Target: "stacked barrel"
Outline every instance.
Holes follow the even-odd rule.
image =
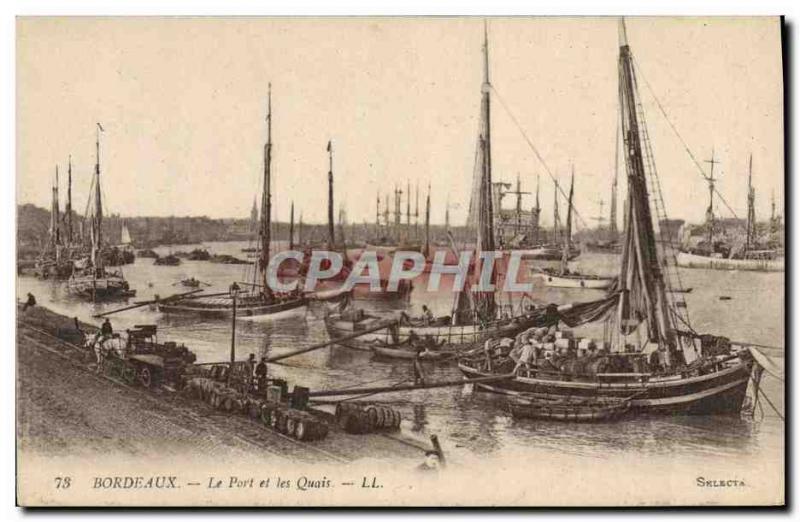
[[[291,409],[281,403],[263,400],[253,397],[249,397],[211,378],[197,377],[188,381],[185,389],[190,396],[207,403],[214,408],[233,413],[242,413],[269,428],[296,439],[304,441],[311,441],[320,440],[326,437],[328,433],[328,426],[306,411]]]
[[[337,403],[335,413],[338,425],[345,431],[349,433],[362,434],[384,431],[395,431],[400,428],[401,416],[399,412],[387,406],[346,401]]]

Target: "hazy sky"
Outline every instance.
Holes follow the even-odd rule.
[[[73,206],[83,213],[94,162],[95,121],[103,124],[101,167],[108,211],[128,215],[202,215],[224,217],[248,215],[262,175],[267,84],[273,87],[274,195],[276,218],[287,220],[291,199],[307,221],[323,222],[326,214],[327,141],[333,139],[337,205],[346,202],[350,221],[374,220],[376,192],[388,193],[395,183],[432,184],[433,222],[443,222],[448,194],[453,222],[463,222],[467,212],[480,104],[483,19],[475,18],[303,18],[21,18],[17,26],[17,202],[48,206],[55,164],[65,173],[68,154],[73,158]],[[778,18],[632,19],[627,20],[629,42],[640,69],[697,159],[707,159],[714,147],[718,159],[719,189],[740,217],[745,217],[747,160],[752,152],[758,216],[769,214],[769,196],[774,189],[780,210],[783,205],[783,143],[780,29]],[[566,182],[571,163],[576,171],[576,206],[585,219],[598,213],[600,199],[608,201],[613,170],[617,109],[617,20],[613,18],[489,18],[491,82],[553,171]],[[669,216],[701,221],[708,201],[704,181],[653,102],[639,76],[654,151]],[[552,182],[496,96],[492,109],[494,179],[512,181],[521,174],[524,189],[533,191],[539,174],[546,222],[551,218]]]

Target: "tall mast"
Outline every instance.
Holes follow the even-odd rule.
[[[294,203],[292,200],[290,210],[290,217],[289,240],[289,250],[294,250]]]
[[[492,170],[491,155],[491,121],[490,98],[491,87],[489,72],[489,60],[488,29],[484,20],[484,43],[483,47],[484,59],[484,80],[482,86],[481,121],[479,142],[480,160],[480,193],[478,209],[478,225],[476,249],[479,256],[482,252],[495,252],[495,244]],[[482,320],[493,320],[496,316],[495,293],[483,292],[475,296],[478,304],[477,311]],[[489,283],[493,285],[496,280],[496,271],[492,269]]]
[[[773,224],[774,223],[776,219],[776,212],[775,197],[774,188],[771,195],[771,215],[770,220]]]
[[[705,162],[710,164],[710,175],[706,177],[708,183],[709,193],[709,204],[706,215],[706,219],[708,226],[708,241],[709,249],[713,252],[713,232],[714,226],[713,197],[715,188],[714,165],[720,163],[715,160],[714,152],[714,148],[712,147],[711,159]]]
[[[419,238],[419,232],[418,228],[419,222],[419,183],[417,180],[415,191],[415,213],[414,215],[415,219],[414,228],[415,236],[415,240]]]
[[[553,243],[558,243],[560,238],[559,237],[559,224],[560,218],[559,214],[558,197],[558,181],[554,179],[554,198],[553,231]]]
[[[482,175],[481,186],[481,195],[479,209],[478,251],[495,251],[494,225],[493,190],[491,154],[491,111],[490,97],[491,87],[489,71],[489,59],[488,28],[484,20],[484,80],[482,85],[481,124],[481,134],[480,139],[482,155],[481,171]]]
[[[57,254],[58,247],[61,243],[59,222],[60,218],[59,197],[58,192],[59,178],[58,165],[55,166],[55,181],[52,187],[51,213],[50,234],[50,239],[51,245],[55,253]]]
[[[521,224],[522,204],[522,197],[520,177],[518,172],[516,183],[516,197],[517,195],[516,204],[516,221],[515,234],[519,234]]]
[[[67,197],[66,208],[67,240],[67,244],[71,246],[73,241],[73,232],[72,209],[71,187],[72,183],[71,174],[71,154],[68,160],[68,182]]]
[[[267,269],[269,262],[269,257],[271,237],[271,157],[272,139],[271,135],[272,123],[271,98],[271,82],[268,86],[268,108],[266,120],[267,122],[267,140],[264,147],[264,168],[261,213],[261,225],[260,229],[261,241],[261,254],[258,269],[260,280],[262,287],[262,295],[266,298],[271,297],[272,292],[268,284]]]
[[[253,205],[251,209],[250,220],[250,233],[254,234],[258,233],[259,229],[259,219],[257,198],[258,197],[254,196]]]
[[[446,202],[445,221],[445,231],[449,233],[450,227],[450,212],[449,214],[450,207],[449,198],[449,194],[448,194]]]
[[[666,286],[659,259],[649,200],[644,151],[650,156],[649,143],[643,136],[639,125],[644,125],[644,114],[639,113],[640,104],[633,58],[628,44],[624,20],[620,20],[619,87],[621,118],[627,177],[629,182],[626,215],[625,238],[621,260],[619,283],[620,296],[618,308],[618,327],[625,336],[635,331],[642,319],[646,320],[648,340],[657,344],[665,366],[672,366],[680,362],[682,356],[668,306]]]
[[[332,154],[333,148],[330,139],[327,148],[329,155],[328,189],[328,238],[329,244],[328,248],[332,249],[335,248],[334,211],[334,196],[333,173],[332,163],[333,164]]]
[[[94,200],[95,206],[92,226],[92,251],[91,258],[93,266],[98,268],[102,268],[102,259],[99,253],[102,243],[102,229],[103,213],[102,204],[100,168],[100,155],[99,134],[104,130],[99,122],[96,125],[96,153],[95,176],[95,189]]]
[[[615,241],[618,239],[617,218],[618,181],[619,159],[619,143],[620,133],[618,128],[617,130],[616,137],[615,160],[614,175],[612,184],[610,208],[609,227],[609,233],[611,241]]]
[[[301,211],[299,216],[298,233],[298,245],[302,246],[303,244],[303,216]]]
[[[566,273],[568,267],[567,265],[571,248],[571,234],[572,214],[572,210],[574,190],[574,165],[572,169],[570,189],[568,203],[566,230],[564,240],[561,267],[561,272],[562,274]]]
[[[411,182],[407,181],[407,206],[406,211],[407,209],[406,215],[407,219],[406,224],[406,232],[407,240],[410,236],[410,230],[411,220],[410,222],[411,214],[410,210],[411,208],[411,196],[410,183]]]
[[[755,227],[756,223],[755,216],[755,190],[752,184],[752,154],[750,154],[748,168],[748,192],[747,201],[748,207],[746,235],[746,244],[745,251],[750,250],[755,240]]]
[[[534,243],[535,245],[539,243],[540,215],[541,211],[540,204],[540,194],[539,177],[537,173],[537,183],[535,201],[535,206],[533,210],[532,214],[534,237]]]
[[[389,218],[390,214],[389,203],[389,195],[387,194],[385,195],[384,216],[385,233],[388,239],[390,235],[390,223]]]
[[[401,202],[402,190],[395,186],[394,193],[394,200],[395,222],[394,226],[395,230],[395,239],[398,243],[400,242],[401,212]]]
[[[425,239],[424,254],[427,260],[430,255],[430,222],[431,200],[431,186],[429,181],[428,190],[426,199],[425,214]]]
[[[379,234],[380,228],[380,196],[379,191],[376,196],[376,222],[375,220],[376,228],[376,234]]]

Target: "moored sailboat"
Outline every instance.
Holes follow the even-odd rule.
[[[308,300],[297,291],[281,294],[274,293],[268,283],[267,270],[270,258],[271,224],[271,157],[272,143],[271,132],[272,126],[271,87],[268,96],[267,131],[267,139],[264,149],[264,165],[262,199],[262,210],[259,231],[259,256],[255,263],[254,274],[257,278],[244,293],[224,296],[195,297],[171,300],[159,303],[158,308],[162,313],[199,315],[207,317],[227,317],[235,313],[244,317],[281,315],[305,309]]]
[[[542,274],[544,286],[564,288],[607,289],[613,284],[615,278],[596,275],[584,274],[569,270],[568,263],[572,246],[572,218],[574,187],[574,172],[573,170],[568,201],[567,223],[563,239],[564,242],[561,261],[559,269],[533,267],[533,272]]]
[[[61,231],[59,200],[59,183],[58,166],[56,166],[54,184],[52,188],[52,198],[50,216],[50,226],[48,232],[48,239],[45,248],[35,262],[35,274],[44,279],[68,279],[72,274],[74,267],[71,257],[72,249],[70,233],[66,239]],[[68,190],[67,217],[71,229],[71,201],[71,190]],[[71,160],[69,169],[71,182]]]
[[[540,309],[515,315],[497,304],[495,292],[473,292],[464,288],[458,288],[455,293],[451,316],[441,317],[410,318],[403,316],[396,325],[368,333],[354,340],[348,342],[347,346],[369,349],[379,342],[383,348],[402,348],[406,350],[416,350],[411,341],[418,338],[436,347],[460,348],[473,345],[494,337],[514,335],[523,330],[547,321],[547,311]],[[488,44],[488,35],[484,33],[484,79],[481,90],[480,128],[477,143],[473,200],[475,208],[476,253],[489,252],[496,250],[492,202],[490,94]],[[376,324],[377,318],[359,311],[347,311],[329,316],[326,321],[326,326],[331,337],[344,337],[366,324]],[[492,270],[491,283],[495,284],[496,270]],[[477,262],[472,275],[480,273]],[[452,250],[456,250],[452,236],[450,236]]]
[[[679,266],[690,268],[699,268],[723,270],[741,270],[775,272],[781,272],[785,270],[785,260],[776,249],[768,248],[760,244],[758,240],[755,213],[755,190],[752,184],[752,154],[748,164],[748,176],[747,215],[744,244],[740,244],[736,247],[721,247],[714,239],[714,217],[713,210],[714,186],[713,167],[715,163],[712,153],[711,168],[711,173],[707,180],[709,184],[709,201],[707,225],[708,229],[708,238],[704,245],[694,248],[684,248],[677,255],[677,262]]]
[[[725,337],[698,334],[691,327],[685,307],[676,306],[668,291],[669,267],[662,269],[663,247],[657,244],[647,188],[658,192],[658,186],[648,187],[648,179],[656,179],[644,116],[639,97],[633,58],[627,40],[625,23],[620,21],[619,78],[620,105],[627,177],[629,184],[623,247],[617,291],[608,297],[605,309],[600,308],[590,317],[578,317],[559,312],[557,320],[573,326],[601,320],[607,321],[608,338],[598,342],[585,339],[578,342],[562,332],[557,340],[552,331],[531,333],[529,359],[522,361],[519,352],[514,376],[491,384],[478,384],[481,389],[507,394],[536,393],[559,397],[630,398],[630,411],[635,412],[678,414],[732,414],[741,411],[754,363],[748,347],[733,344]],[[466,377],[505,375],[516,360],[488,355],[460,360],[459,367]],[[687,329],[679,331],[678,322]]]
[[[71,294],[81,298],[93,301],[100,301],[122,299],[134,296],[136,292],[132,290],[121,269],[113,271],[108,269],[105,265],[101,249],[103,244],[103,215],[102,194],[100,182],[100,148],[99,135],[103,130],[98,122],[96,129],[96,160],[92,191],[90,197],[93,202],[92,213],[90,220],[91,246],[89,257],[75,262],[75,268],[72,275],[68,281],[67,289]]]

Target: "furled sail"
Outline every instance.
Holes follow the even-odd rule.
[[[261,212],[261,223],[259,232],[260,248],[260,253],[257,265],[258,270],[259,282],[261,286],[261,290],[265,298],[271,298],[271,290],[268,284],[267,271],[270,253],[271,229],[271,154],[272,144],[271,133],[272,123],[271,100],[271,83],[268,88],[267,136],[267,140],[264,146],[264,165]]]
[[[671,364],[678,347],[671,316],[669,312],[665,284],[658,257],[654,228],[649,203],[647,179],[648,172],[645,165],[644,151],[649,145],[643,137],[640,126],[642,122],[641,108],[633,59],[626,35],[624,19],[620,22],[619,91],[625,167],[629,184],[625,218],[625,231],[619,281],[620,297],[618,307],[618,322],[621,332],[626,335],[632,333],[642,322],[646,322],[648,340],[658,344],[659,349],[666,354],[665,363]]]
[[[482,85],[481,119],[479,141],[479,163],[475,166],[481,171],[478,204],[478,220],[476,250],[477,256],[484,252],[494,252],[495,248],[492,170],[491,155],[491,127],[490,94],[488,36],[484,25],[484,81]],[[490,321],[494,319],[496,314],[495,292],[491,291],[475,293],[474,298],[478,317],[485,321]],[[492,268],[489,284],[493,285],[496,281],[496,273]],[[480,270],[476,259],[476,275],[480,277]]]

